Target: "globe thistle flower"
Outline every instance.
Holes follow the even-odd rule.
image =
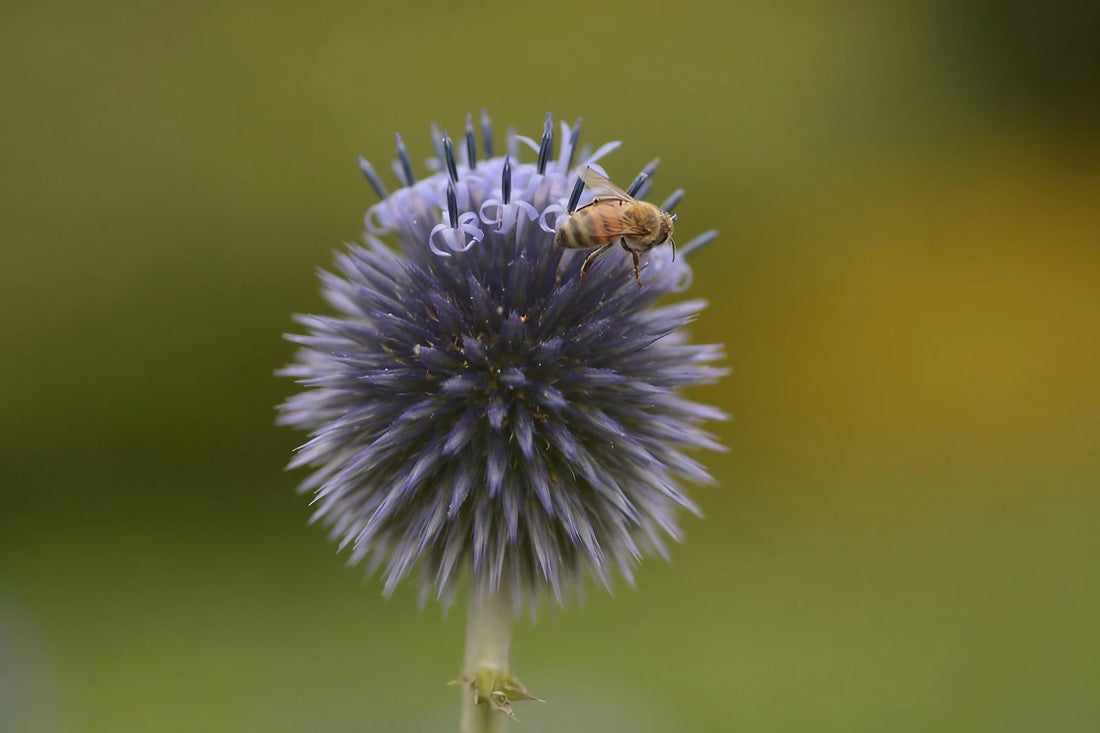
[[[495,156],[489,119],[481,115],[481,156],[471,118],[457,147],[447,133],[433,134],[432,174],[418,180],[400,135],[393,170],[402,187],[390,194],[372,165],[360,158],[361,169],[381,201],[367,210],[365,242],[337,254],[335,272],[320,272],[324,297],[336,314],[296,317],[308,333],[287,337],[302,346],[295,363],[281,371],[307,388],[281,406],[280,422],[310,432],[290,466],[314,469],[300,489],[313,494],[314,518],[326,524],[351,563],[382,571],[386,595],[418,565],[421,595],[450,604],[463,576],[469,573],[473,615],[508,617],[546,592],[559,603],[581,588],[586,575],[609,587],[615,570],[629,582],[635,565],[647,553],[667,554],[665,540],[678,538],[678,510],[698,511],[681,484],[711,482],[708,471],[687,452],[722,447],[700,425],[723,414],[680,395],[679,389],[716,380],[721,347],[690,344],[683,330],[705,306],[699,299],[658,305],[663,296],[684,292],[692,278],[686,255],[714,238],[711,231],[678,248],[657,247],[644,256],[640,288],[635,282],[628,253],[618,248],[600,258],[583,282],[578,273],[586,253],[554,246],[555,227],[592,196],[578,179],[577,167],[598,165],[619,143],[578,150],[579,125],[561,125],[558,154],[553,155],[554,127],[548,114],[540,142],[508,132],[506,156]],[[465,681],[497,708],[525,695],[514,680],[478,682],[468,662]],[[656,160],[626,190],[640,199],[646,196]],[[672,211],[683,196],[677,190],[660,207]],[[531,147],[535,162],[520,162],[521,144]]]

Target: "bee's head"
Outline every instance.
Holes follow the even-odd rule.
[[[660,237],[658,241],[663,243],[670,240],[673,233],[676,216],[663,211],[661,213],[659,229]]]

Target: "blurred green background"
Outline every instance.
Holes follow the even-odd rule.
[[[727,344],[732,377],[699,395],[735,416],[718,428],[731,452],[707,458],[722,486],[694,491],[708,517],[689,521],[672,563],[645,563],[636,586],[517,626],[513,657],[522,680],[549,703],[521,705],[519,731],[1094,731],[1100,729],[1100,256],[1099,11],[989,2],[712,4],[618,2],[545,4],[191,3],[4,3],[0,10],[0,299],[0,339],[0,731],[30,732],[261,731],[455,731],[459,691],[446,686],[462,660],[463,613],[418,612],[411,586],[387,601],[333,552],[282,467],[301,436],[273,426],[273,407],[294,389],[271,373],[291,357],[289,313],[321,309],[314,272],[343,241],[355,239],[373,196],[356,168],[358,152],[385,168],[398,130],[418,161],[429,156],[428,121],[459,131],[467,114],[488,107],[497,125],[537,136],[546,110],[567,121],[583,115],[585,140],[626,142],[605,164],[622,181],[657,154],[663,159],[652,198],[686,187],[679,225],[685,237],[715,226],[724,236],[698,255],[694,291],[712,301],[695,337]]]

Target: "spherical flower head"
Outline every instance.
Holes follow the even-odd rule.
[[[438,172],[417,182],[400,136],[394,170],[404,187],[389,195],[369,162],[359,164],[382,201],[367,211],[365,243],[336,254],[336,272],[321,272],[323,294],[336,315],[297,317],[307,334],[287,336],[303,347],[285,373],[307,388],[281,405],[281,422],[310,432],[291,464],[314,469],[301,489],[314,495],[315,513],[356,564],[364,561],[372,572],[384,567],[386,594],[419,563],[422,600],[431,594],[448,604],[467,569],[478,594],[509,593],[517,608],[548,590],[559,603],[589,575],[608,586],[615,568],[630,582],[634,565],[649,552],[666,554],[665,537],[678,538],[677,510],[697,511],[681,483],[709,483],[712,478],[688,451],[722,448],[699,424],[724,415],[679,394],[682,388],[712,382],[722,374],[720,346],[690,344],[683,330],[705,306],[699,299],[658,305],[664,296],[685,290],[692,276],[684,255],[714,237],[711,231],[675,252],[663,244],[644,254],[640,288],[633,277],[630,254],[617,247],[603,255],[582,281],[580,269],[587,252],[554,245],[555,226],[593,195],[582,191],[574,163],[601,171],[596,162],[619,143],[577,153],[578,125],[561,127],[560,153],[553,157],[553,126],[548,117],[540,143],[509,133],[507,156],[494,158],[488,118],[482,115],[482,159],[470,119],[458,157],[448,135],[434,135],[437,157],[428,164]],[[648,188],[656,160],[626,190],[641,200]],[[536,163],[520,163],[517,148],[525,142],[537,153]],[[683,194],[677,191],[661,208],[672,209]]]

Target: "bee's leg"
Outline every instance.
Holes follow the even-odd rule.
[[[597,257],[615,244],[615,241],[601,246],[593,251],[585,258],[580,271],[580,281],[583,282],[595,260]]]
[[[639,267],[640,261],[640,257],[637,252],[631,251],[632,256],[633,260],[633,267],[634,275],[639,287],[643,286],[642,285],[640,280]]]

